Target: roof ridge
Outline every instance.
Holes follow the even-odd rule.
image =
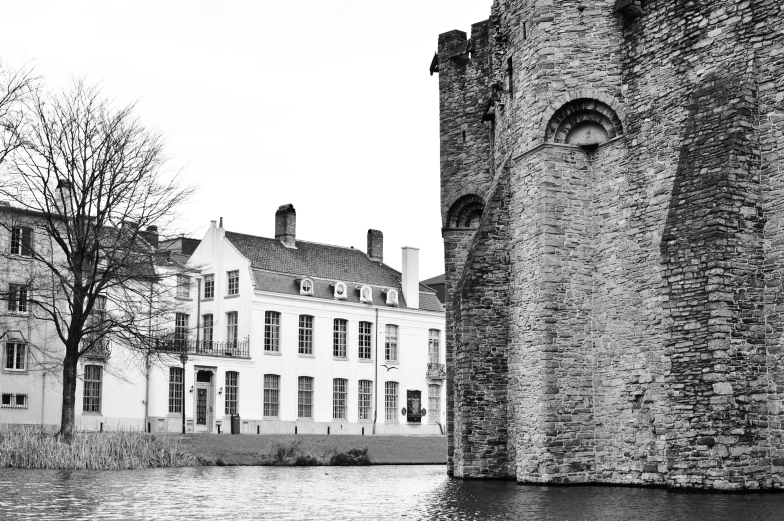
[[[305,243],[331,247],[345,250],[358,252],[367,255],[365,252],[357,248],[337,245],[332,244],[306,240],[296,239],[296,242],[301,242]],[[259,236],[226,230],[226,233],[231,233],[236,235],[240,235],[253,238],[275,241],[276,239],[272,237]]]

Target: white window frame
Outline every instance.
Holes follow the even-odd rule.
[[[304,315],[299,315],[298,342],[298,354],[312,355],[314,351],[314,317],[310,315]]]
[[[27,286],[20,284],[8,284],[8,295],[7,308],[10,313],[27,314],[29,309],[29,303],[30,295]]]
[[[333,357],[338,358],[347,358],[348,354],[348,319],[337,318],[333,320]]]
[[[3,367],[5,371],[16,372],[27,372],[28,345],[24,342],[18,341],[9,341],[5,343],[5,347]],[[19,367],[19,363],[21,360],[22,367]],[[23,351],[20,357],[20,351]],[[9,368],[9,362],[11,363]]]
[[[229,415],[238,413],[239,401],[239,371],[226,371],[225,374],[224,402],[225,408],[225,415]]]
[[[441,399],[441,384],[428,384],[428,405],[427,414],[429,419],[429,423],[437,423],[440,421]]]
[[[189,335],[189,314],[185,313],[176,313],[175,318],[174,341],[177,342],[187,342]]]
[[[215,283],[214,274],[205,275],[204,282],[204,294],[203,299],[210,299],[214,298],[215,288]]]
[[[280,375],[274,374],[264,374],[263,379],[263,418],[278,418],[280,410]]]
[[[280,352],[280,331],[281,313],[276,311],[265,311],[264,342],[264,352]]]
[[[358,338],[358,359],[363,360],[372,360],[372,338],[373,334],[372,323],[367,321],[359,321]],[[367,331],[363,331],[366,327]]]
[[[387,381],[385,384],[385,417],[386,421],[395,422],[399,421],[398,412],[398,404],[399,384],[395,381]]]
[[[369,380],[358,380],[358,420],[372,420],[372,390],[373,382]]]
[[[227,272],[227,295],[231,296],[239,294],[239,270],[233,270]]]
[[[300,376],[298,379],[298,418],[313,419],[313,400],[314,378],[309,376]]]
[[[0,399],[0,408],[7,409],[28,409],[28,395],[25,393],[2,393],[2,397]],[[22,398],[22,403],[19,403],[19,398]],[[7,397],[9,403],[5,403]]]
[[[300,281],[300,295],[310,296],[314,296],[314,284],[311,278],[305,278]]]
[[[13,255],[28,257],[32,257],[32,252],[33,234],[31,228],[22,226],[14,226],[11,230],[10,253]],[[25,231],[27,231],[27,243],[25,243]]]
[[[202,315],[203,344],[203,345],[208,347],[210,349],[212,348],[212,344],[214,340],[214,318],[213,314],[210,313]]]
[[[177,275],[176,298],[190,298],[191,277],[186,275],[179,274]]]
[[[83,385],[83,408],[81,412],[89,414],[101,414],[102,402],[103,366],[95,364],[87,364],[84,366]]]
[[[398,294],[397,290],[389,289],[386,293],[387,298],[386,303],[387,306],[397,307],[399,304]]]
[[[428,363],[435,364],[440,364],[440,330],[436,329],[429,329],[428,338]]]
[[[183,402],[182,396],[183,390],[183,382],[184,372],[182,367],[170,367],[169,380],[169,407],[168,412],[171,414],[181,414]]]
[[[335,420],[347,420],[348,400],[347,401],[348,393],[348,379],[336,378],[333,381],[333,413],[332,418]]]
[[[390,362],[398,362],[398,349],[399,327],[393,324],[386,324],[385,351],[385,361]]]
[[[226,312],[227,326],[227,335],[226,339],[229,344],[238,342],[239,339],[238,334],[238,312],[236,311]]]

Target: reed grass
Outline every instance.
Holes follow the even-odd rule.
[[[0,467],[9,467],[33,469],[90,469],[111,470],[195,466],[201,465],[199,459],[179,447],[179,442],[166,435],[153,435],[138,431],[117,431],[100,433],[88,432],[75,432],[71,446],[63,442],[59,437],[45,434],[32,428],[26,428],[21,430],[0,432]]]
[[[269,454],[260,464],[275,466],[343,466],[370,465],[371,461],[368,455],[368,448],[358,449],[351,449],[345,452],[340,452],[335,449],[328,449],[321,455],[316,455],[310,447],[304,447],[300,441],[285,443],[279,443],[272,447]]]

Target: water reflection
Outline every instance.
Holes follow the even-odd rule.
[[[443,519],[466,520],[504,519],[539,520],[595,520],[664,519],[674,520],[781,519],[784,515],[784,494],[719,495],[671,493],[661,490],[608,487],[557,487],[523,486],[503,481],[463,481],[446,477],[443,466],[380,466],[360,468],[331,468],[219,467],[130,471],[39,471],[0,469],[0,518],[5,519],[253,519]]]

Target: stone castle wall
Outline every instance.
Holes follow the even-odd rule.
[[[784,488],[784,443],[782,439],[782,258],[784,254],[784,36],[774,30],[784,24],[783,7],[773,0],[755,2],[496,0],[489,21],[474,25],[471,40],[457,30],[439,37],[442,146],[442,206],[447,274],[447,342],[450,472],[463,477],[513,477],[522,482],[610,482],[727,489]],[[595,104],[617,115],[623,129],[596,146],[555,143],[552,122],[591,113]],[[485,201],[481,222],[469,229],[453,227],[449,217],[456,201],[472,193]],[[464,128],[471,129],[471,146],[461,143]]]

